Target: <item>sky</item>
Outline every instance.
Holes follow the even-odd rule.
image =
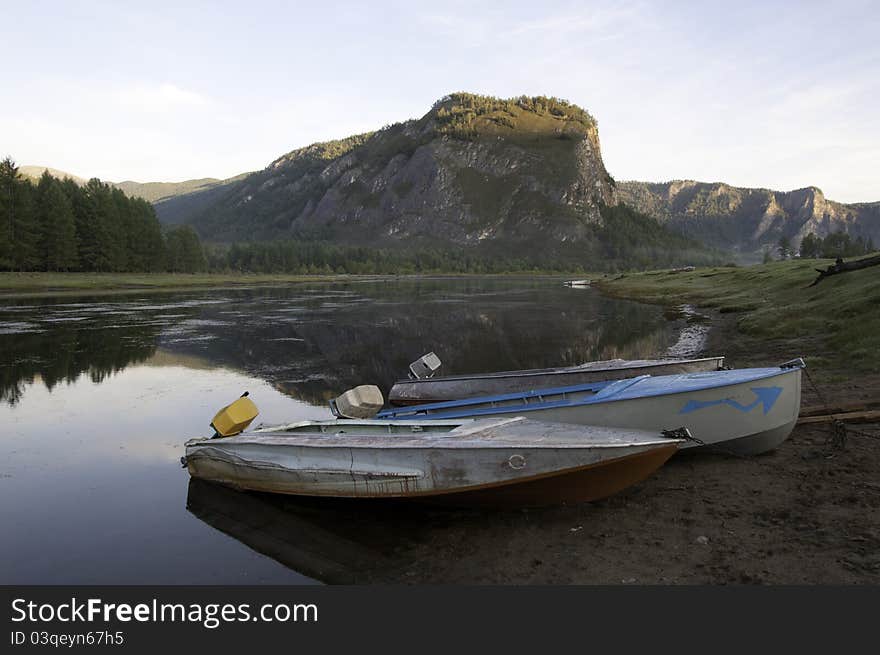
[[[659,181],[688,179],[785,190],[818,185],[828,198],[848,203],[880,199],[880,1],[585,2],[431,2],[382,0],[354,2],[166,2],[0,0],[0,157],[10,155],[21,165],[41,165],[111,181],[174,181],[205,177],[225,177],[262,168],[287,151],[318,141],[348,136],[425,114],[436,99],[456,90],[499,96],[553,95],[581,105],[597,118],[605,166],[617,180]]]

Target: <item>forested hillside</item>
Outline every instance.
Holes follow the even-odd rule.
[[[192,272],[205,269],[206,262],[200,241],[192,228],[185,226],[163,232],[152,205],[142,198],[128,198],[124,192],[94,178],[82,186],[72,179],[59,180],[45,171],[35,184],[20,174],[14,162],[8,157],[0,162],[0,270],[23,271],[156,272],[161,271]]]

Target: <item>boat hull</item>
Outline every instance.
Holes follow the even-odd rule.
[[[467,398],[528,391],[537,389],[576,385],[602,381],[624,379],[646,374],[657,375],[666,375],[714,371],[722,368],[724,357],[713,357],[690,360],[654,360],[597,362],[581,366],[524,370],[472,375],[449,376],[397,381],[390,390],[388,399],[391,404],[401,406],[457,400]]]
[[[601,393],[580,402],[543,402],[552,396],[540,396],[541,392],[535,392],[524,399],[507,400],[432,409],[422,411],[417,406],[395,411],[401,413],[418,412],[417,417],[438,419],[467,416],[496,417],[518,415],[542,421],[646,430],[663,430],[686,427],[697,441],[686,443],[683,448],[706,447],[742,455],[753,455],[773,450],[786,440],[796,423],[800,408],[801,392],[801,368],[789,368],[754,379],[687,391],[640,396],[636,395],[638,380],[633,380],[631,397],[609,394],[607,401],[600,398]],[[680,376],[691,382],[700,379],[698,375]],[[645,384],[656,384],[660,380],[648,379]],[[530,403],[531,398],[537,398],[538,402]],[[742,373],[730,371],[731,376]]]
[[[193,477],[246,490],[305,496],[327,496],[343,498],[396,498],[459,506],[541,506],[554,504],[589,502],[613,495],[645,479],[666,462],[678,450],[675,443],[620,455],[614,458],[535,475],[524,475],[501,480],[461,480],[454,486],[432,485],[429,477],[411,473],[407,475],[347,475],[341,472],[335,474],[325,471],[320,473],[278,468],[268,472],[265,467],[244,461],[232,461],[222,458],[188,458],[188,468]],[[515,453],[527,459],[533,458],[534,453],[523,451]],[[492,464],[497,468],[502,468],[506,460],[502,457]]]
[[[667,439],[652,433],[524,422],[460,437],[422,436],[359,437],[355,434],[292,437],[277,433],[243,435],[229,438],[191,441],[187,445],[185,462],[192,477],[248,490],[297,495],[354,498],[405,498],[464,505],[538,505],[596,500],[618,492],[650,475],[678,450],[681,440]],[[535,424],[544,431],[535,437]]]
[[[491,507],[540,506],[556,504],[570,504],[595,501],[614,495],[648,478],[668,460],[678,449],[673,447],[652,449],[577,469],[521,481],[515,484],[492,485],[481,488],[423,497],[421,501],[454,506],[484,506]]]

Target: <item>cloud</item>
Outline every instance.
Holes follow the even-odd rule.
[[[120,105],[127,108],[149,112],[166,112],[179,109],[190,108],[201,108],[210,104],[209,100],[204,96],[192,91],[181,88],[171,83],[153,84],[140,83],[123,87],[112,92],[112,99]]]
[[[535,36],[549,33],[556,36],[567,34],[581,34],[589,32],[604,32],[616,25],[622,25],[639,17],[639,11],[634,7],[626,6],[606,9],[594,9],[590,11],[567,14],[560,14],[536,20],[518,22],[513,28],[506,32],[506,36],[521,36],[526,35]]]

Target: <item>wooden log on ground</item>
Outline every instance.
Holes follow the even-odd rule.
[[[867,410],[880,408],[880,399],[864,399],[856,401],[840,403],[831,403],[827,405],[817,405],[802,407],[799,414],[801,418],[813,416],[825,415]]]
[[[846,262],[840,258],[832,265],[823,270],[819,269],[814,269],[820,274],[813,282],[810,287],[814,286],[827,277],[841,273],[857,270],[877,265],[880,265],[880,255],[873,256],[854,261]]]
[[[828,414],[816,416],[803,417],[798,419],[797,424],[800,425],[830,422],[834,420],[838,420],[847,423],[880,423],[880,410],[871,410],[869,411],[863,411],[834,414]]]

